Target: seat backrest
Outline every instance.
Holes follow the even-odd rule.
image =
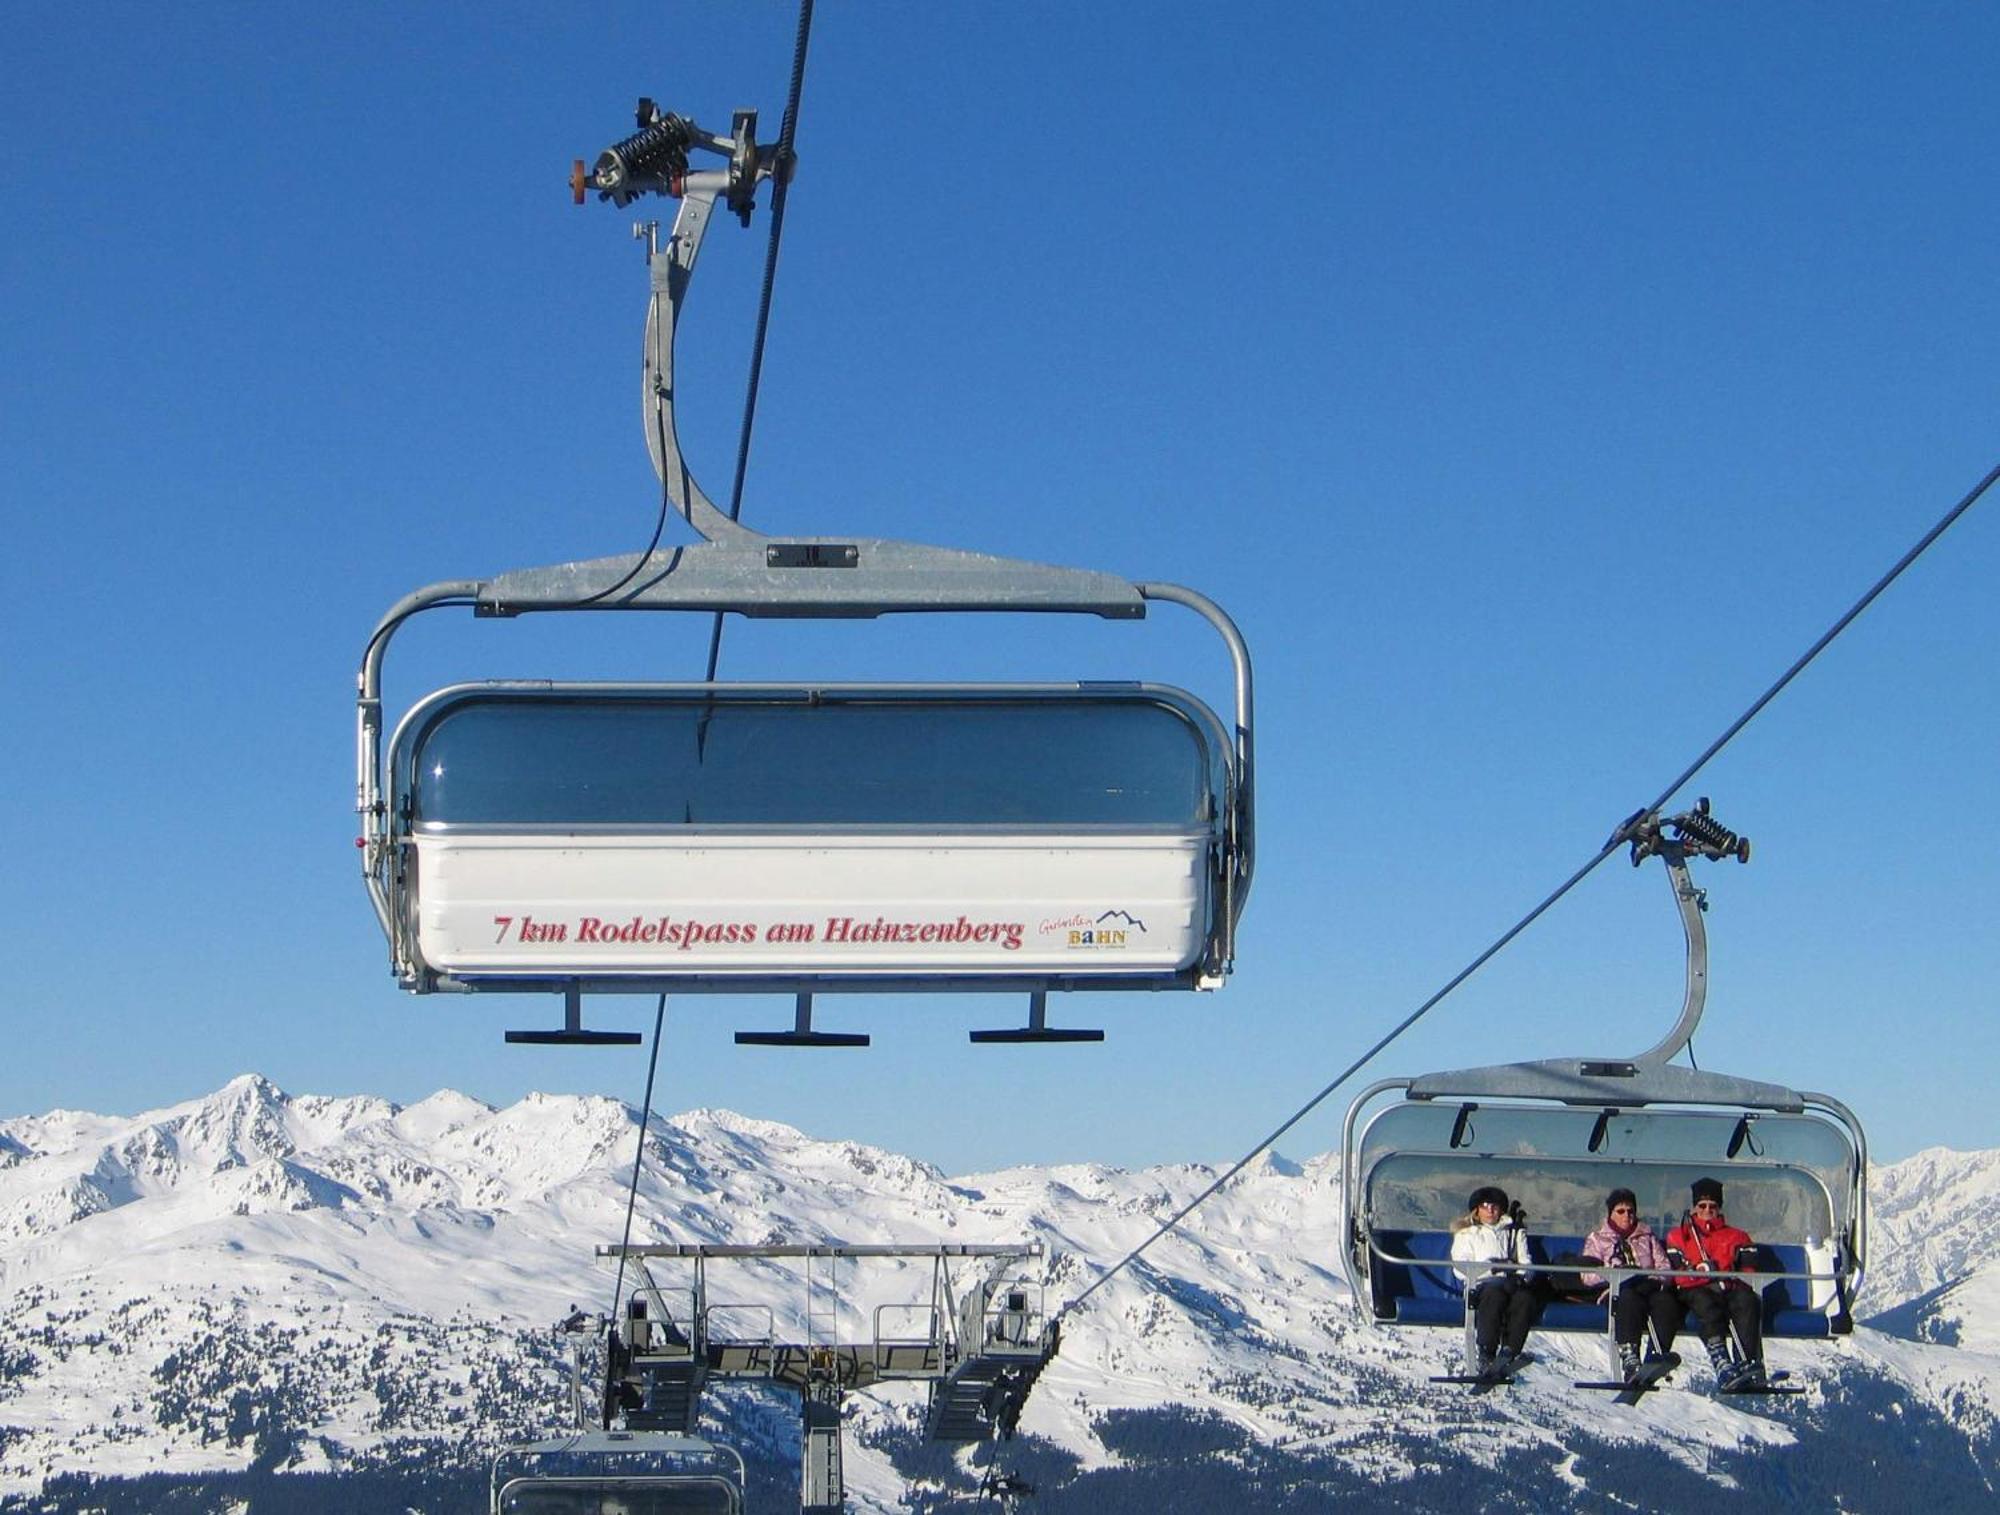
[[[1384,1322],[1455,1326],[1463,1323],[1463,1283],[1450,1261],[1452,1233],[1441,1230],[1382,1229],[1373,1233],[1369,1262],[1371,1305],[1375,1316]],[[1812,1307],[1813,1284],[1805,1277],[1774,1277],[1757,1287],[1763,1306],[1765,1335],[1805,1339],[1826,1337],[1838,1329],[1825,1309]],[[1608,1319],[1602,1304],[1554,1300],[1544,1307],[1537,1329],[1602,1332]],[[1759,1248],[1761,1270],[1786,1274],[1806,1274],[1815,1268],[1804,1245],[1768,1242]],[[1529,1262],[1545,1266],[1566,1255],[1581,1255],[1582,1235],[1529,1234]]]

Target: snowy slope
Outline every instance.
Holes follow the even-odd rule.
[[[1872,1237],[1871,1287],[1893,1304],[1955,1282],[2000,1258],[2000,1150],[1965,1153],[1934,1147],[1876,1173],[1871,1185]]]
[[[2000,1354],[2000,1151],[1963,1153],[1934,1147],[1879,1172],[1873,1185],[1873,1266],[1869,1286],[1870,1325],[1914,1341],[1947,1345],[1982,1354]]]
[[[205,1098],[127,1119],[65,1111],[0,1122],[0,1493],[33,1490],[55,1468],[110,1473],[271,1465],[314,1470],[417,1454],[473,1464],[501,1440],[557,1424],[564,1374],[548,1325],[577,1303],[606,1308],[611,1281],[590,1250],[619,1236],[636,1133],[634,1111],[612,1099],[533,1096],[499,1111],[449,1092],[402,1109],[376,1098],[294,1097],[248,1075]],[[1247,1446],[1304,1448],[1371,1479],[1399,1480],[1526,1455],[1587,1505],[1590,1456],[1645,1449],[1712,1479],[1718,1454],[1851,1455],[1852,1425],[1906,1416],[1988,1458],[2000,1383],[2000,1154],[1931,1151],[1877,1174],[1877,1266],[1861,1309],[1887,1326],[1820,1349],[1776,1343],[1771,1358],[1815,1387],[1796,1413],[1758,1413],[1680,1389],[1654,1396],[1639,1416],[1567,1386],[1602,1369],[1599,1343],[1547,1338],[1542,1366],[1507,1395],[1474,1402],[1427,1381],[1455,1348],[1452,1332],[1393,1335],[1362,1323],[1337,1275],[1338,1161],[1262,1161],[1066,1321],[1063,1350],[1030,1400],[1022,1431],[1065,1450],[1084,1473],[1132,1464],[1108,1429],[1121,1413],[1175,1406],[1214,1416]],[[953,1178],[910,1158],[722,1111],[703,1109],[653,1123],[635,1240],[794,1242],[1044,1241],[1050,1301],[1067,1300],[1214,1177],[1208,1168],[1027,1167]],[[922,1392],[900,1388],[851,1400],[848,1475],[855,1508],[900,1509],[910,1476],[901,1464]],[[864,1338],[876,1307],[927,1298],[928,1269],[881,1266],[843,1276],[842,1334]],[[803,1330],[804,1295],[796,1280],[766,1268],[740,1285],[775,1306],[782,1330]],[[748,1432],[784,1445],[791,1412],[776,1398]]]

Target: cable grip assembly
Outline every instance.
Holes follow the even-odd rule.
[[[712,152],[727,159],[727,169],[717,170],[715,188],[742,225],[749,226],[758,183],[771,178],[789,182],[796,155],[776,145],[756,142],[757,111],[734,111],[728,135],[708,132],[691,119],[663,110],[650,98],[640,98],[635,114],[637,131],[603,150],[587,173],[581,159],[574,160],[570,180],[573,201],[581,206],[592,191],[622,208],[643,194],[656,193],[676,198],[686,193],[690,153],[697,150]]]
[[[1740,863],[1748,863],[1751,853],[1751,840],[1728,829],[1712,816],[1708,797],[1699,798],[1694,809],[1664,819],[1655,811],[1637,811],[1615,830],[1607,846],[1629,843],[1631,863],[1636,867],[1650,857],[1671,851],[1682,856],[1693,855],[1717,860],[1734,857]]]

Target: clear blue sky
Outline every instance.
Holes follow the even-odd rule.
[[[746,519],[767,529],[912,538],[1198,585],[1235,611],[1259,660],[1262,857],[1235,980],[1221,995],[1073,999],[1053,1018],[1110,1030],[1099,1049],[972,1049],[963,1032],[1019,1016],[1001,1001],[841,1000],[822,1022],[875,1033],[865,1054],[737,1050],[731,1030],[788,1021],[780,1000],[674,1000],[658,1104],[724,1106],[903,1149],[958,1170],[1023,1161],[1233,1158],[1565,875],[1689,759],[2000,455],[2000,199],[1991,190],[2000,12],[1961,6],[1157,6],[825,4],[817,21]],[[405,997],[393,987],[352,850],[352,677],[370,627],[409,588],[642,546],[655,502],[635,394],[645,273],[621,212],[568,205],[566,166],[621,134],[641,93],[709,122],[756,104],[774,133],[789,67],[792,5],[77,7],[13,6],[0,111],[0,461],[11,837],[0,901],[0,1112],[143,1109],[261,1070],[291,1090],[417,1098],[443,1085],[502,1102],[533,1088],[641,1094],[644,1054],[506,1049],[500,1030],[550,1019],[548,1001]],[[1839,1094],[1868,1119],[1880,1154],[2000,1143],[1991,1084],[1996,1062],[1998,500],[1968,518],[1695,786],[1759,846],[1750,868],[1709,868],[1714,985],[1702,1064]],[[1649,1046],[1679,1005],[1679,940],[1663,879],[1614,862],[1377,1065],[1380,1073]],[[723,671],[739,677],[1155,677],[1223,696],[1220,650],[1172,609],[1146,624],[731,625]],[[695,676],[706,625],[634,616],[498,624],[440,612],[403,634],[391,662],[391,701],[467,676]],[[684,440],[713,493],[726,494],[764,235],[714,229],[683,338]],[[1339,1098],[1283,1144],[1296,1155],[1337,1142]],[[649,1001],[596,1006],[599,1024],[646,1025]]]

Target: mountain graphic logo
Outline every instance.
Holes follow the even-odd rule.
[[[1118,950],[1126,948],[1133,933],[1146,934],[1146,927],[1142,921],[1121,908],[1102,912],[1090,925],[1070,929],[1067,934],[1066,947],[1073,949],[1098,950]]]

